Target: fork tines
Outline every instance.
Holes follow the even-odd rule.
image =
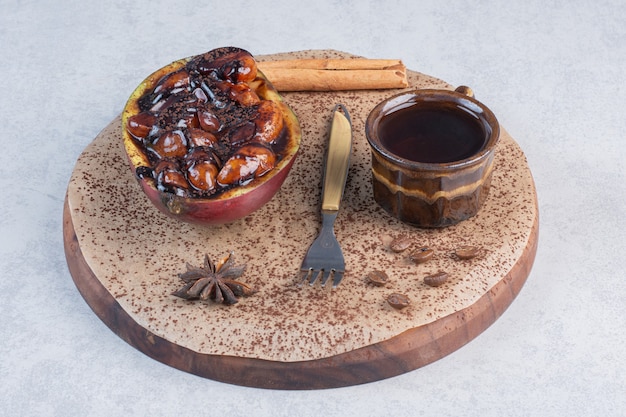
[[[324,287],[328,281],[332,276],[333,280],[333,288],[336,288],[340,281],[342,280],[344,271],[340,271],[333,268],[327,271],[323,269],[316,270],[312,268],[306,269],[301,269],[301,278],[299,282],[300,286],[304,284],[307,280],[310,286],[312,286],[319,280],[321,282],[321,286]]]

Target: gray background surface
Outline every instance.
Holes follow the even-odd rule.
[[[626,3],[619,1],[436,1],[250,1],[170,3],[166,1],[22,1],[0,0],[0,177],[2,181],[0,259],[0,415],[17,416],[182,415],[299,416],[618,416],[626,414],[626,180],[625,109],[626,61]],[[540,243],[535,265],[522,293],[495,324],[465,347],[424,368],[380,382],[331,390],[296,392],[261,390],[224,384],[184,373],[148,358],[113,334],[92,312],[78,292],[68,272],[63,251],[62,212],[64,195],[75,161],[86,145],[119,114],[130,92],[148,74],[170,61],[226,45],[240,46],[257,55],[308,49],[336,49],[373,58],[401,58],[409,68],[453,83],[471,85],[479,98],[489,105],[526,154],[536,182],[540,212]]]

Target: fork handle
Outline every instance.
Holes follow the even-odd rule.
[[[352,135],[351,124],[348,112],[344,105],[338,104],[334,108],[324,172],[324,179],[322,195],[322,211],[338,211],[343,194],[347,177],[352,143]]]

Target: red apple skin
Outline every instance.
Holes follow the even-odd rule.
[[[229,198],[212,200],[208,199],[196,199],[179,197],[171,193],[164,192],[155,188],[151,180],[143,178],[139,181],[143,190],[151,202],[163,213],[169,216],[188,223],[203,225],[216,225],[234,222],[249,215],[270,201],[281,187],[296,159],[295,155],[282,169],[270,178],[263,181],[249,191]]]

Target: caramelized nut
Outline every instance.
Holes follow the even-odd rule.
[[[274,101],[266,100],[262,100],[258,107],[258,117],[255,119],[256,129],[255,139],[267,143],[273,143],[279,136],[284,124],[281,110]]]
[[[196,129],[192,128],[187,130],[187,136],[189,143],[190,147],[212,147],[217,141],[215,135],[202,129]]]
[[[261,176],[273,168],[276,162],[276,157],[273,151],[260,143],[250,143],[242,147],[230,158],[226,162],[220,171],[217,178],[218,183],[223,186],[241,184],[253,178]]]
[[[198,109],[198,117],[200,126],[205,130],[211,133],[217,133],[221,128],[221,123],[217,116],[213,113],[205,109]]]
[[[409,257],[412,261],[418,264],[424,263],[432,258],[434,254],[433,250],[427,247],[422,247],[413,252]]]
[[[208,194],[214,191],[216,187],[216,178],[218,173],[218,169],[215,163],[211,161],[200,161],[195,163],[187,169],[187,177],[191,186],[198,190]]]
[[[189,185],[184,175],[175,163],[169,160],[160,161],[155,168],[155,172],[158,183],[165,188],[176,191],[177,190],[186,190],[189,186]]]
[[[440,271],[438,272],[424,277],[424,283],[432,287],[437,287],[442,285],[446,282],[448,278],[448,274],[446,272]]]
[[[185,156],[186,164],[186,168],[187,178],[191,186],[195,189],[205,194],[208,194],[214,191],[216,187],[216,180],[219,170],[216,161],[212,154],[201,148],[196,148]]]
[[[388,304],[392,307],[396,309],[402,309],[406,307],[410,304],[410,300],[407,296],[403,294],[394,293],[390,295],[389,295],[386,300]]]
[[[475,257],[479,254],[480,250],[480,248],[475,246],[461,246],[455,250],[455,254],[459,259],[464,260],[471,259]]]
[[[181,69],[165,76],[159,81],[154,89],[154,93],[158,94],[169,91],[179,88],[186,87],[190,82],[189,74],[186,68]]]
[[[157,157],[161,159],[165,158],[180,157],[184,156],[187,152],[187,141],[182,131],[178,130],[177,131],[167,132],[159,136],[149,147],[149,148]]]
[[[234,100],[243,106],[247,106],[246,107],[259,104],[261,100],[255,92],[251,90],[248,84],[240,83],[242,84],[236,84],[232,86],[229,92],[230,98]]]
[[[388,276],[384,271],[377,270],[373,271],[372,271],[367,275],[366,280],[368,283],[378,287],[381,287],[386,285],[388,281]]]
[[[390,248],[392,251],[397,253],[402,252],[410,247],[412,243],[412,241],[409,236],[405,235],[403,235],[395,238],[390,244]]]
[[[223,76],[230,79],[235,83],[250,82],[256,78],[258,69],[257,68],[256,62],[252,56],[249,53],[241,52],[233,55],[230,62],[225,64],[222,68]]]
[[[148,112],[141,112],[129,118],[127,124],[127,130],[130,134],[136,138],[141,139],[146,138],[150,132],[157,119],[152,113]]]

